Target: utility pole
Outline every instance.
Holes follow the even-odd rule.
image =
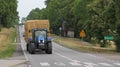
[[[67,33],[66,26],[66,21],[63,21],[62,25],[63,35],[65,38],[67,36],[66,31]]]

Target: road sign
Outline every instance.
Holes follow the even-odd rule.
[[[62,27],[59,27],[60,32],[62,29]]]
[[[107,40],[113,40],[115,38],[112,36],[104,36],[104,39]]]
[[[81,30],[80,33],[80,37],[85,37],[86,35],[86,34],[84,30]]]

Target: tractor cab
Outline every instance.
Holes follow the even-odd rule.
[[[38,29],[34,28],[36,29],[32,29],[32,35],[29,39],[30,43],[28,46],[28,50],[30,53],[34,53],[36,49],[45,50],[46,53],[51,54],[52,52],[52,48],[51,39],[52,38],[48,37],[47,33],[48,33],[47,29]]]
[[[32,32],[32,37],[34,42],[35,40],[35,43],[43,43],[47,41],[47,36],[48,38],[47,34],[47,30],[45,29],[33,29]]]

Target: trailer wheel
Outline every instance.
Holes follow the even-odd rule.
[[[35,44],[34,43],[30,43],[28,46],[28,51],[30,54],[34,54],[35,52]]]
[[[26,44],[26,49],[28,52],[28,45],[30,44]]]
[[[52,44],[50,43],[49,42],[46,49],[46,53],[51,54],[52,54]]]

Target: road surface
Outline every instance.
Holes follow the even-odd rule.
[[[24,29],[23,25],[22,27],[21,25],[19,28],[20,33],[21,43],[23,50],[25,56],[28,61],[29,61],[28,66],[31,67],[120,67],[120,62],[116,62],[102,57],[98,57],[94,55],[87,53],[80,52],[72,50],[73,49],[66,48],[62,46],[61,46],[58,44],[53,42],[52,45],[53,43],[53,54],[46,54],[43,52],[38,52],[35,54],[29,54],[26,50],[26,44],[22,35],[23,35]]]

